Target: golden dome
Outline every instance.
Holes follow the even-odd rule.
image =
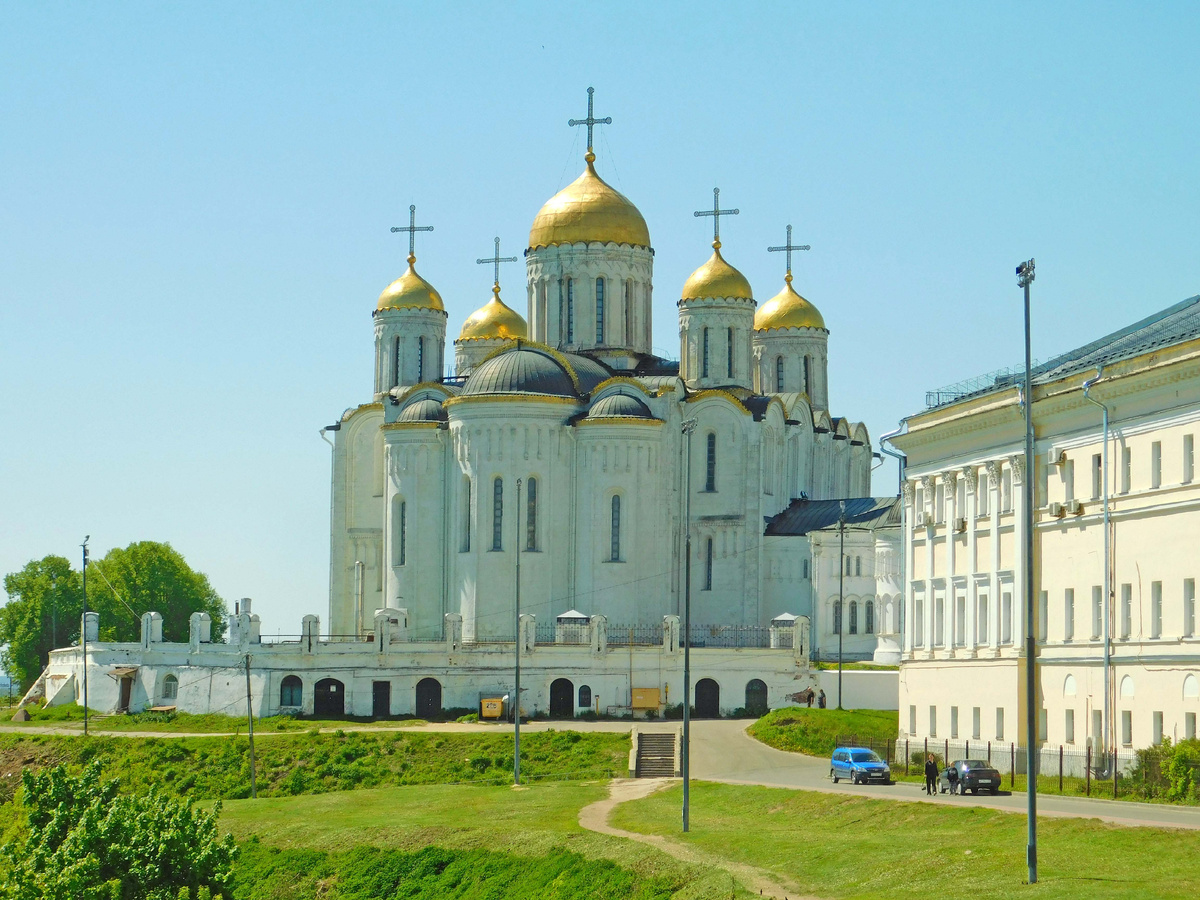
[[[408,260],[409,266],[404,274],[387,286],[381,294],[377,304],[377,311],[392,309],[427,309],[443,311],[444,307],[440,294],[431,285],[414,271],[415,256],[409,255]]]
[[[638,209],[624,196],[601,179],[593,168],[594,155],[589,153],[586,158],[586,169],[582,175],[544,204],[532,223],[529,239],[530,249],[580,242],[608,242],[646,247],[650,246],[649,232],[645,221]]]
[[[681,297],[682,301],[707,298],[731,298],[753,300],[750,284],[739,271],[724,260],[720,253],[720,241],[713,241],[714,252],[707,262],[691,274],[684,286]]]
[[[766,302],[756,311],[754,329],[760,331],[774,329],[797,328],[826,328],[823,318],[814,305],[796,292],[792,287],[792,277],[790,273],[785,278],[785,287],[780,293]]]
[[[498,285],[493,287],[493,296],[489,302],[469,316],[464,323],[459,336],[459,340],[497,339],[524,340],[528,338],[528,328],[525,319],[505,304],[500,298]]]

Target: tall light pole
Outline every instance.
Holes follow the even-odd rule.
[[[1023,549],[1025,574],[1026,667],[1027,823],[1028,828],[1027,847],[1028,880],[1030,884],[1037,883],[1036,786],[1036,759],[1037,723],[1035,661],[1035,579],[1033,566],[1034,438],[1032,419],[1033,394],[1031,369],[1030,286],[1035,276],[1035,261],[1031,259],[1016,266],[1017,283],[1024,291],[1024,331],[1025,353],[1024,396],[1025,429],[1024,516],[1025,540]]]
[[[515,666],[514,715],[514,784],[520,785],[520,665],[521,645],[520,622],[520,590],[521,586],[520,571],[520,515],[522,478],[516,480],[515,535],[516,566],[515,575],[515,649],[514,662]]]
[[[83,596],[81,626],[81,641],[83,680],[84,734],[88,735],[88,683],[87,660],[87,621],[88,611],[86,589],[87,571],[89,556],[88,543],[91,535],[87,535],[81,545],[83,566],[82,571],[82,590]]]
[[[839,593],[837,621],[838,641],[838,710],[843,709],[842,691],[843,683],[842,677],[843,667],[843,641],[845,610],[844,603],[844,577],[846,565],[844,551],[844,538],[846,519],[846,504],[844,500],[840,502],[839,527]]]
[[[682,422],[685,480],[684,516],[685,536],[684,597],[684,676],[683,699],[683,728],[681,758],[683,786],[682,829],[685,833],[689,831],[690,799],[690,593],[691,543],[690,520],[690,458],[691,438],[698,421],[693,418]]]

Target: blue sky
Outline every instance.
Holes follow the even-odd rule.
[[[875,436],[922,407],[924,391],[1018,361],[1022,350],[1015,263],[1036,256],[1034,356],[1062,351],[1200,292],[1200,68],[1195,51],[1200,9],[1196,4],[349,4],[126,4],[7,4],[0,8],[0,412],[9,432],[0,446],[0,573],[51,552],[73,555],[87,532],[97,554],[138,539],[170,540],[228,599],[255,597],[267,632],[296,632],[302,613],[327,614],[329,451],[316,432],[371,392],[373,304],[381,289],[402,271],[406,243],[387,228],[406,222],[409,202],[436,231],[419,239],[419,268],[446,299],[450,337],[489,294],[492,236],[518,256],[538,207],[580,172],[584,137],[565,120],[586,114],[586,86],[596,86],[597,114],[615,119],[597,134],[598,170],[643,210],[656,252],[655,344],[671,353],[678,344],[674,302],[687,275],[707,258],[711,222],[691,215],[710,204],[713,185],[742,215],[721,224],[725,253],[765,300],[781,287],[783,227],[814,248],[796,263],[797,288],[820,308],[830,328],[831,412],[865,422]],[[521,297],[522,266],[501,270],[509,301]],[[876,491],[895,490],[895,468],[880,469]]]

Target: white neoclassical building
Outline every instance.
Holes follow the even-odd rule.
[[[1130,751],[1162,740],[1195,737],[1200,704],[1200,640],[1196,628],[1196,582],[1200,575],[1200,485],[1196,480],[1195,443],[1200,431],[1200,297],[1194,297],[1037,367],[1034,380],[1035,478],[1034,543],[1039,731],[1032,739],[1043,747]],[[929,408],[906,419],[907,432],[893,440],[907,455],[904,550],[907,555],[906,616],[900,684],[901,730],[916,738],[1026,743],[1024,682],[1023,543],[1024,424],[1019,373],[1001,373],[928,395]]]

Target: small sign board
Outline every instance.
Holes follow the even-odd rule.
[[[660,690],[657,688],[634,688],[632,692],[632,708],[636,710],[658,709],[660,702]]]

